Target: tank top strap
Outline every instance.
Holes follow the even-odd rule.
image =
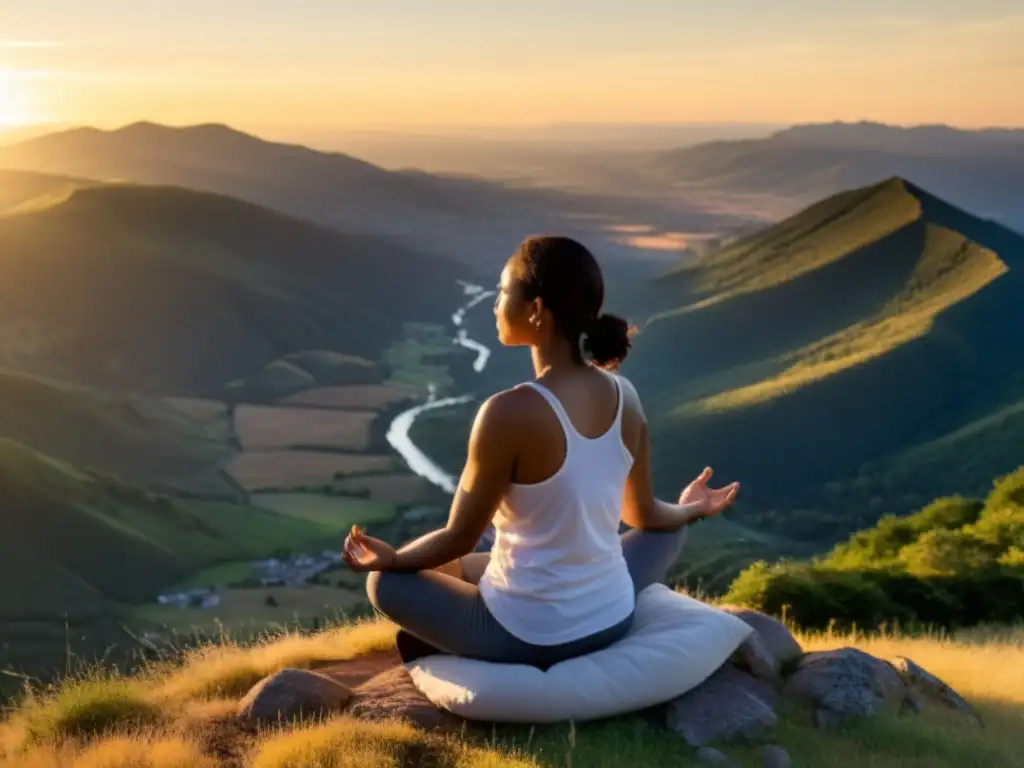
[[[531,388],[539,393],[547,402],[554,412],[560,423],[568,441],[577,433],[567,413],[558,398],[545,386],[537,382],[529,381],[522,385]]]
[[[613,430],[618,433],[621,424],[624,408],[624,394],[621,380],[618,375],[613,372],[605,371],[605,373],[615,387],[617,400],[616,411],[612,427]]]

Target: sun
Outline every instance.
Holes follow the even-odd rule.
[[[12,127],[26,124],[30,119],[26,105],[25,95],[22,84],[3,70],[0,70],[0,128]]]

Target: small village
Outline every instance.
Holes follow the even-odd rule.
[[[252,576],[242,580],[240,585],[228,584],[217,584],[209,586],[159,595],[155,601],[161,605],[209,609],[217,607],[220,603],[220,592],[232,586],[273,587],[285,587],[298,586],[309,583],[311,579],[322,572],[335,568],[343,562],[340,551],[325,550],[318,554],[299,554],[287,559],[281,558],[269,558],[250,562]]]

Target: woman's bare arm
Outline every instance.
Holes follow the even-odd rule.
[[[627,380],[621,378],[626,406],[631,412],[630,419],[639,419],[632,452],[634,461],[625,489],[622,510],[622,520],[629,526],[646,530],[674,530],[704,518],[719,514],[730,505],[735,498],[739,485],[734,483],[721,489],[710,489],[705,485],[712,475],[709,467],[681,494],[680,503],[673,504],[657,499],[654,495],[650,464],[650,442],[647,421],[638,395],[633,387]]]
[[[402,547],[397,553],[396,560],[386,569],[390,571],[416,571],[437,568],[471,552],[489,525],[510,482],[519,444],[518,425],[522,420],[515,418],[517,404],[515,391],[498,393],[485,402],[478,411],[470,436],[467,459],[450,510],[449,519],[445,527],[427,534]]]

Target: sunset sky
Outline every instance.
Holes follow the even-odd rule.
[[[217,121],[244,128],[279,127],[491,126],[573,122],[792,122],[869,119],[897,123],[943,122],[967,127],[1024,125],[1024,7],[1019,0],[860,0],[856,3],[801,0],[520,0],[172,0],[33,0],[0,3],[0,125],[52,122],[86,123],[110,127],[142,119],[178,124]]]

